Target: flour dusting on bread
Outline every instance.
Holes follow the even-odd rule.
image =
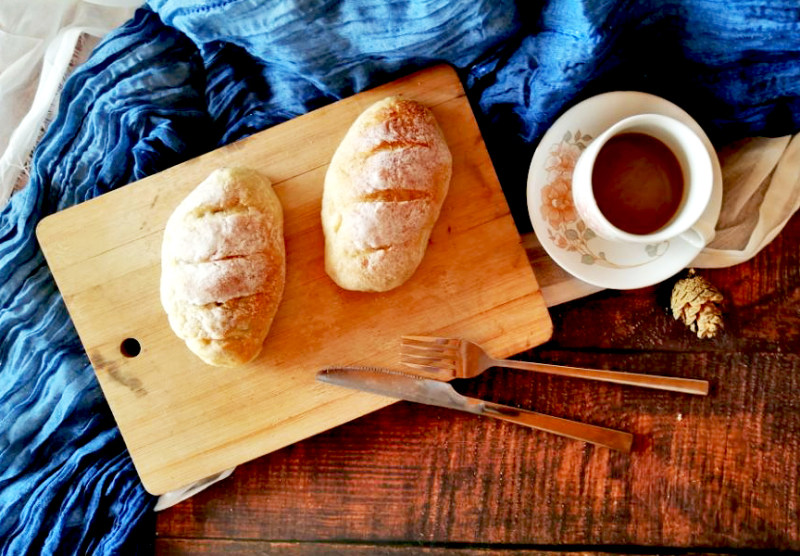
[[[333,157],[326,175],[322,203],[322,224],[325,237],[325,262],[327,274],[342,288],[360,291],[388,291],[401,285],[411,277],[424,257],[430,235],[448,190],[452,169],[452,158],[443,134],[430,110],[418,102],[397,97],[389,97],[370,106],[356,120],[343,139]]]
[[[173,330],[195,354],[208,364],[219,366],[236,366],[249,362],[259,354],[283,295],[285,280],[285,250],[283,232],[283,215],[280,202],[268,179],[256,171],[242,168],[222,168],[213,172],[179,204],[167,222],[162,247],[161,301]]]

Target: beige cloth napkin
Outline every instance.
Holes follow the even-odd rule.
[[[731,266],[746,261],[754,256],[777,235],[800,206],[800,135],[775,138],[753,138],[740,141],[720,150],[719,155],[723,178],[723,201],[714,239],[689,266],[701,268],[714,268]]]
[[[13,192],[27,185],[31,154],[57,108],[59,95],[64,81],[74,68],[83,62],[101,37],[131,17],[143,0],[1,0],[0,5],[0,210],[5,206]]]

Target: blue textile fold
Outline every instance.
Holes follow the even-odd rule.
[[[525,178],[534,148],[549,125],[569,106],[594,94],[618,89],[640,90],[665,97],[692,113],[718,146],[746,136],[795,134],[800,128],[800,7],[795,0],[548,1],[535,3],[485,0],[458,2],[447,0],[244,1],[153,0],[127,23],[109,35],[65,84],[58,113],[35,152],[29,184],[0,213],[0,554],[61,553],[111,554],[152,551],[153,536],[152,497],[144,492],[35,238],[35,226],[43,217],[352,94],[439,62],[453,64],[462,79],[520,231],[530,231],[525,205]]]
[[[134,20],[113,34],[95,50],[90,60],[65,84],[59,113],[35,151],[29,185],[13,197],[0,216],[0,460],[0,554],[115,554],[151,550],[153,534],[152,497],[144,491],[38,245],[34,228],[42,217],[158,171],[209,148],[203,130],[209,125],[203,94],[202,61],[195,46],[182,35],[165,28],[155,15],[142,9]]]

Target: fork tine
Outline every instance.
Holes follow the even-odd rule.
[[[457,356],[457,351],[445,348],[428,347],[420,346],[402,345],[400,350],[401,354],[406,354],[424,357],[436,357],[453,358]]]
[[[402,337],[402,342],[417,345],[423,345],[450,346],[454,347],[458,345],[459,340],[455,338],[448,338],[428,336],[406,335]]]
[[[423,367],[452,370],[455,370],[456,366],[454,361],[450,359],[438,357],[424,357],[420,355],[409,355],[404,353],[400,355],[400,363],[414,367]]]
[[[460,340],[453,338],[447,338],[424,336],[403,336],[401,343],[401,363],[411,368],[428,372],[434,372],[452,379],[457,376],[459,365],[459,354]]]
[[[420,374],[430,378],[443,379],[448,379],[455,378],[455,374],[453,370],[441,368],[441,367],[423,365],[412,363],[404,363],[405,366],[412,370],[416,374]]]
[[[401,362],[405,363],[405,362],[424,365],[442,367],[455,368],[455,363],[452,358],[444,357],[439,357],[430,355],[407,353],[401,353]]]
[[[401,352],[406,353],[431,354],[447,354],[451,356],[455,356],[458,349],[458,344],[445,339],[441,342],[437,341],[435,342],[424,340],[420,337],[403,337],[401,343]],[[432,340],[440,340],[433,337]]]
[[[444,365],[433,362],[423,362],[413,361],[405,359],[401,359],[401,363],[406,366],[411,368],[423,370],[430,372],[435,372],[439,374],[444,374],[448,376],[452,376],[456,369],[452,365],[444,364]]]

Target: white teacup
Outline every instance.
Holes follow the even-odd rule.
[[[656,243],[678,237],[699,248],[704,247],[714,236],[715,222],[704,222],[701,218],[711,199],[713,184],[712,160],[704,143],[688,126],[672,118],[656,114],[640,114],[620,120],[595,138],[580,155],[573,172],[572,190],[575,209],[588,226],[600,236],[613,241],[640,243]]]

